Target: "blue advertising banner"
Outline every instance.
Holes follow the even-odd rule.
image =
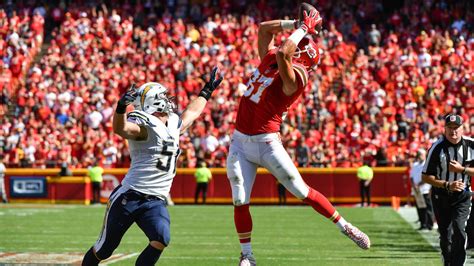
[[[10,176],[10,197],[15,198],[28,198],[47,197],[47,186],[46,177],[42,176]]]

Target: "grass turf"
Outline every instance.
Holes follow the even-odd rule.
[[[338,208],[339,212],[349,221],[356,225],[370,236],[373,247],[367,251],[362,250],[338,231],[334,225],[308,207],[298,206],[287,207],[269,206],[253,206],[251,210],[253,218],[252,246],[259,265],[352,265],[440,265],[439,254],[391,208]],[[3,205],[0,209],[0,252],[84,253],[96,240],[101,228],[105,206],[27,205]],[[233,206],[200,206],[182,205],[169,207],[171,219],[171,243],[160,258],[159,265],[237,265],[240,249],[233,223]],[[127,233],[115,253],[139,253],[147,244],[147,239],[135,224]],[[135,257],[114,263],[111,265],[134,265]]]

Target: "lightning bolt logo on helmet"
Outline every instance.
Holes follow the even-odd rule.
[[[172,98],[167,96],[168,89],[160,83],[153,82],[149,82],[142,85],[138,88],[138,93],[139,97],[137,97],[133,104],[133,105],[136,110],[140,110],[146,113],[151,114],[156,112],[169,114],[174,112],[175,106]]]

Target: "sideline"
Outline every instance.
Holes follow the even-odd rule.
[[[403,219],[417,232],[433,247],[440,253],[439,240],[439,236],[437,230],[434,229],[430,231],[426,230],[417,230],[419,226],[417,213],[415,207],[400,207],[398,212]],[[467,251],[467,257],[465,265],[474,265],[474,250],[472,249]],[[441,261],[441,256],[440,259]]]
[[[21,266],[26,265],[45,265],[52,266],[75,265],[80,265],[84,254],[82,253],[51,253],[29,252],[21,252],[17,253],[13,252],[0,252],[0,266],[6,265],[10,266],[17,265]],[[139,253],[123,254],[113,254],[109,259],[102,261],[101,265],[110,265],[117,262],[134,257],[139,255]]]

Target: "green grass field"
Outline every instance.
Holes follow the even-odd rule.
[[[428,243],[397,213],[390,208],[338,208],[339,212],[349,221],[358,226],[371,237],[372,247],[369,251],[362,250],[338,231],[334,225],[308,207],[298,206],[287,207],[269,206],[253,206],[251,210],[253,217],[253,249],[259,265],[299,265],[440,265],[439,253]],[[65,256],[76,256],[76,261],[97,239],[102,223],[105,206],[27,205],[13,205],[0,205],[0,264],[16,262],[7,254],[16,253],[29,253],[30,262],[36,263],[37,254],[59,254]],[[237,265],[240,249],[233,223],[233,206],[192,206],[182,205],[169,207],[172,228],[171,235],[172,240],[159,261],[159,265]],[[135,224],[126,234],[121,244],[114,254],[132,254],[127,258],[105,264],[114,265],[134,265],[135,258],[147,244],[147,239]]]

